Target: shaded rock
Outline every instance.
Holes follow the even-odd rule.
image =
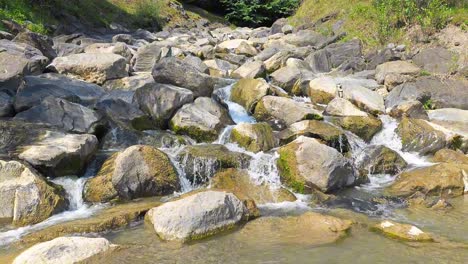
[[[86,261],[92,258],[110,251],[117,247],[110,243],[107,239],[101,238],[71,237],[60,237],[49,241],[38,244],[28,249],[15,258],[13,262],[15,264],[40,263],[76,263]]]
[[[150,44],[146,45],[143,46],[138,49],[136,54],[135,57],[135,61],[133,67],[134,71],[137,72],[152,72],[156,64],[161,58],[161,47],[159,43],[155,42]]]
[[[318,140],[302,136],[287,145],[280,148],[278,152],[280,156],[277,162],[278,168],[280,172],[281,181],[295,191],[302,193],[310,193],[313,189],[318,189],[325,192],[336,190],[354,184],[356,178],[351,164],[335,149],[320,143]],[[314,156],[314,159],[309,158]]]
[[[42,123],[49,124],[68,132],[83,133],[87,133],[94,134],[100,132],[103,128],[103,124],[102,117],[93,110],[77,104],[69,102],[63,99],[49,97],[45,99],[38,105],[16,115],[14,119],[34,123]]]
[[[311,72],[304,68],[300,68],[294,65],[288,65],[277,70],[270,75],[271,79],[271,83],[278,86],[282,88],[288,92],[292,92],[294,85],[301,79],[311,79],[315,77]],[[288,59],[289,62],[292,58]]]
[[[252,124],[246,123],[242,123],[237,125],[232,129],[230,139],[238,144],[242,147],[249,151],[256,152],[267,151],[275,147],[276,144],[272,128],[266,123],[260,123]]]
[[[75,44],[69,43],[55,43],[54,46],[54,48],[57,54],[57,57],[62,57],[74,54],[84,53],[84,48],[81,46]]]
[[[213,59],[211,60],[207,60],[203,62],[206,67],[208,67],[210,76],[224,78],[230,76],[233,70],[234,70],[238,67],[226,61],[219,59]]]
[[[373,146],[370,146],[364,149],[361,155],[363,155],[363,158],[359,160],[357,166],[361,175],[376,174],[389,174],[394,175],[399,173],[404,170],[407,165],[406,161],[396,152],[382,145],[377,145]]]
[[[229,115],[228,111],[211,98],[201,97],[196,99],[193,103],[184,105],[181,109],[179,109],[171,120],[169,126],[176,133],[190,136],[200,142],[213,141],[218,137],[224,127],[233,123]]]
[[[348,220],[343,220],[333,216],[329,216],[313,212],[308,212],[299,216],[275,217],[262,217],[256,220],[247,223],[237,235],[238,239],[247,242],[256,240],[259,243],[269,245],[289,245],[313,247],[326,244],[334,243],[343,238],[347,235],[347,231],[351,228],[352,222]]]
[[[4,92],[0,92],[0,117],[10,117],[14,115],[15,113],[15,111],[13,105],[13,100],[8,94]]]
[[[198,69],[191,65],[186,63],[179,59],[171,57],[172,58],[165,58],[155,65],[153,72],[153,76],[156,82],[160,83],[169,84],[185,88],[191,90],[194,94],[195,97],[206,96],[211,96],[215,83],[214,79],[210,76],[199,71]]]
[[[415,77],[419,75],[421,71],[421,69],[415,65],[409,62],[403,61],[390,61],[377,66],[376,73],[375,77],[378,83],[382,84],[391,85],[393,86],[411,80],[411,78]]]
[[[184,62],[193,66],[197,68],[200,72],[209,74],[209,70],[208,66],[204,64],[202,60],[198,57],[190,55],[188,56],[186,56],[183,60]]]
[[[233,87],[231,93],[230,100],[239,104],[243,106],[249,113],[253,113],[254,108],[258,102],[262,97],[267,95],[270,87],[268,83],[264,79],[258,78],[260,79],[242,79],[237,82]]]
[[[93,233],[107,232],[111,230],[117,230],[129,226],[133,223],[144,218],[144,216],[148,210],[162,203],[152,198],[142,199],[138,201],[114,205],[111,207],[98,212],[93,216],[83,219],[74,220],[62,223],[59,223],[33,233],[25,235],[18,243],[24,244],[29,243],[36,243],[51,240],[55,238],[67,235]]]
[[[119,55],[102,53],[84,53],[80,54],[75,54],[64,57],[57,57],[48,67],[49,70],[74,77],[89,82],[96,83],[100,85],[104,83],[108,80],[122,78],[128,76],[128,71],[125,58]]]
[[[403,118],[400,123],[396,130],[396,132],[401,138],[403,146],[403,150],[408,151],[416,151],[424,155],[425,154],[433,153],[445,147],[447,143],[445,134],[442,132],[433,128],[426,120],[417,119]]]
[[[247,78],[251,79],[264,77],[266,73],[266,70],[264,65],[262,61],[252,61],[244,64],[232,72],[231,75],[232,78],[239,78],[237,79]]]
[[[52,47],[53,44],[51,39],[49,37],[36,33],[29,31],[23,31],[19,33],[18,33],[13,40],[15,42],[24,43],[29,45],[40,50],[42,54],[51,60],[55,58],[57,55],[55,51]]]
[[[341,130],[330,124],[321,121],[313,120],[303,120],[305,121],[300,121],[291,125],[286,129],[280,132],[278,136],[280,139],[280,145],[287,144],[299,137],[302,136],[319,139],[319,140],[324,142],[327,145],[338,150],[339,152],[344,153],[350,151],[350,146],[346,136]]]
[[[147,217],[153,226],[158,236],[165,240],[172,240],[189,241],[204,238],[225,230],[230,229],[241,223],[245,218],[248,211],[242,202],[236,197],[230,193],[211,191],[207,191],[192,195],[176,201],[166,203],[158,207],[153,208],[147,213]]]
[[[440,80],[435,77],[420,77],[416,81],[403,84],[396,87],[392,90],[386,98],[385,105],[388,108],[392,108],[404,101],[415,100],[425,103],[430,100],[431,106],[436,109],[443,108],[455,108],[468,110],[468,81],[465,80],[455,79]]]
[[[324,115],[337,116],[355,116],[366,117],[369,115],[368,114],[360,110],[348,100],[338,97],[336,97],[328,104],[325,110]]]
[[[417,168],[413,170],[404,172],[399,175],[395,181],[389,188],[389,192],[394,195],[403,196],[407,197],[418,192],[421,192],[427,196],[454,197],[463,195],[466,190],[467,175],[468,169],[468,165],[448,163],[440,163],[429,167]]]
[[[437,151],[432,158],[433,163],[434,162],[443,163],[448,163],[463,164],[468,165],[468,156],[467,156],[460,152],[448,149],[442,149],[438,151]]]
[[[385,220],[374,226],[372,229],[381,233],[388,237],[400,240],[414,242],[432,242],[433,240],[432,236],[428,233],[424,232],[415,226],[393,222],[394,221]]]
[[[179,108],[186,104],[193,102],[194,96],[190,90],[167,84],[151,83],[153,84],[148,84],[136,90],[133,101],[138,104],[141,110],[152,117],[156,125],[162,128],[167,128],[169,120],[170,120]]]
[[[152,129],[156,127],[150,117],[144,113],[136,106],[132,104],[128,103],[121,99],[106,99],[97,103],[95,107],[99,113],[105,116],[110,120],[124,127],[129,127],[133,128],[137,130],[147,130]]]
[[[84,191],[84,198],[90,202],[107,202],[113,200],[129,200],[137,198],[144,197],[167,195],[172,193],[180,188],[178,175],[176,171],[167,155],[159,150],[149,146],[140,145],[136,145],[114,154],[103,164],[96,177],[89,179],[86,183]]]
[[[83,171],[87,163],[98,148],[98,139],[93,135],[86,134],[82,135],[66,134],[55,132],[47,132],[43,137],[43,138],[34,144],[23,147],[24,151],[19,156],[20,159],[24,160],[46,175],[56,177],[70,175],[80,175]]]
[[[400,118],[405,117],[421,119],[427,120],[428,116],[424,108],[422,103],[418,101],[413,100],[411,101],[404,101],[390,109],[390,115],[395,118]],[[387,111],[388,113],[388,108]]]
[[[200,184],[208,182],[212,176],[222,169],[233,168],[247,168],[251,159],[247,154],[231,151],[224,146],[219,144],[202,144],[200,145],[186,146],[177,156],[177,160],[182,166],[182,168],[187,179],[194,184]]]
[[[135,41],[135,40],[132,35],[128,34],[118,34],[112,37],[112,42],[115,43],[120,42],[125,43],[129,45],[133,45]]]
[[[40,104],[46,97],[50,96],[67,100],[71,102],[78,103],[87,106],[94,104],[104,93],[103,89],[97,85],[88,83],[82,81],[76,80],[61,75],[50,73],[37,76],[28,76],[24,78],[24,82],[18,90],[15,99],[15,109],[19,112],[24,111],[32,107]]]
[[[148,84],[152,84],[155,83],[154,79],[151,73],[144,72],[133,76],[121,78],[121,79],[108,80],[102,87],[108,90],[119,90],[134,91]]]
[[[444,48],[437,47],[435,48],[424,49],[414,56],[412,59],[414,63],[423,69],[429,72],[437,74],[449,74],[457,70],[458,66],[457,59],[458,61],[458,56],[454,53]]]
[[[382,129],[383,125],[381,120],[372,116],[365,117],[357,116],[348,116],[346,117],[335,117],[331,119],[331,122],[341,127],[346,130],[350,131],[358,136],[368,142],[372,139],[374,135]]]
[[[362,56],[362,48],[361,41],[357,39],[355,39],[342,43],[335,43],[328,45],[325,49],[329,57],[330,64],[332,68],[337,68],[341,65],[355,58],[358,58]]]
[[[67,203],[62,194],[62,190],[52,185],[49,185],[44,178],[33,169],[16,161],[0,161],[0,219],[9,220],[16,226],[24,226],[38,223],[48,218],[54,214],[65,209]]]
[[[309,103],[298,102],[292,99],[282,97],[270,96],[264,96],[257,104],[255,108],[254,116],[257,120],[269,122],[274,128],[283,128],[301,120],[311,120],[316,119],[320,120],[323,118],[321,112],[315,109],[313,105]]]
[[[252,181],[247,171],[235,169],[228,169],[217,173],[211,180],[210,183],[211,188],[225,190],[223,191],[231,192],[242,200],[253,200],[256,204],[275,203],[283,202],[287,201],[292,202],[296,200],[296,198],[293,193],[282,187],[274,188],[265,183],[260,184]]]

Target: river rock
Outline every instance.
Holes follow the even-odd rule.
[[[84,191],[84,198],[90,202],[107,202],[115,199],[120,200],[129,200],[143,197],[167,195],[179,190],[180,186],[179,179],[177,173],[168,156],[164,153],[150,146],[136,145],[114,154],[109,158],[105,162],[95,177],[87,180]]]
[[[436,77],[426,76],[417,79],[417,81],[405,83],[396,87],[390,92],[386,98],[385,103],[386,109],[391,108],[390,109],[404,101],[413,100],[420,101],[424,103],[430,101],[431,106],[436,109],[445,108],[455,108],[468,110],[468,94],[467,89],[468,85],[468,81],[463,79],[447,79],[441,80]]]
[[[311,120],[315,119],[319,120],[323,119],[321,111],[317,110],[312,104],[308,103],[299,102],[289,98],[273,96],[264,96],[257,104],[255,108],[254,116],[257,120],[269,122],[274,128],[281,129],[294,123],[303,120]]]
[[[295,55],[294,54],[293,52],[288,50],[282,50],[278,52],[275,51],[275,52],[271,57],[264,61],[264,64],[266,69],[268,73],[271,73],[279,69],[284,66],[285,66],[287,60]]]
[[[260,123],[252,124],[246,123],[242,123],[237,125],[232,129],[230,139],[231,137],[231,141],[235,142],[247,150],[254,152],[267,151],[275,147],[276,144],[272,128],[266,123]]]
[[[266,70],[264,65],[262,61],[255,60],[253,61],[247,62],[235,70],[231,73],[231,77],[234,78],[240,79],[245,78],[251,79],[264,77],[266,73]]]
[[[382,84],[391,85],[402,83],[409,80],[419,75],[421,71],[421,69],[415,65],[409,62],[403,61],[389,61],[391,62],[386,62],[376,67],[376,73],[375,77],[378,83]]]
[[[18,120],[35,123],[42,123],[49,124],[58,128],[62,129],[67,132],[84,133],[88,133],[93,134],[99,132],[103,127],[102,117],[94,111],[81,105],[69,102],[63,99],[50,97],[47,97],[38,105],[16,115],[14,120]]]
[[[33,169],[17,161],[0,161],[0,219],[4,219],[11,220],[15,226],[24,226],[41,222],[54,214],[65,209],[67,203],[63,195],[62,190],[52,185],[49,185],[43,177]]]
[[[169,126],[176,133],[190,136],[200,142],[203,141],[214,141],[218,136],[226,125],[234,124],[229,115],[228,111],[219,104],[213,99],[205,97],[201,97],[196,99],[193,103],[184,105],[181,109],[179,109],[171,120]]]
[[[26,70],[25,75],[32,74],[38,74],[42,73],[49,61],[49,59],[43,55],[41,51],[27,44],[14,42],[2,39],[4,40],[0,40],[0,49],[5,51],[0,53],[0,54],[5,56],[1,65],[11,65],[14,61],[14,65],[19,62],[19,65],[24,65]],[[6,74],[8,75],[14,73],[16,71],[11,71]],[[12,60],[10,61],[7,59],[13,59],[20,60],[22,61],[16,61]]]
[[[198,144],[200,145],[186,146],[177,156],[177,161],[181,164],[187,179],[194,184],[202,184],[208,182],[218,171],[229,168],[247,168],[251,157],[244,153],[231,151],[224,146],[219,144]]]
[[[351,164],[335,149],[322,144],[316,139],[301,136],[292,142],[280,148],[278,152],[280,156],[277,162],[280,173],[281,181],[295,191],[302,193],[310,193],[313,189],[318,189],[324,192],[336,190],[354,184],[356,178]],[[312,160],[310,157],[314,157]]]
[[[438,47],[432,48],[424,49],[414,56],[412,59],[414,63],[426,71],[431,73],[438,74],[449,74],[457,70],[458,66],[457,61],[458,59],[456,54],[444,48]]]
[[[107,239],[101,238],[73,237],[60,237],[50,241],[41,243],[33,246],[20,254],[13,262],[13,264],[45,263],[51,264],[68,263],[80,263],[90,261],[94,258],[96,258],[100,255],[110,251],[117,247],[110,243]]]
[[[226,61],[219,59],[213,59],[211,60],[206,60],[203,62],[206,67],[208,67],[209,74],[214,77],[218,77],[223,78],[230,76],[233,71],[238,67]]]
[[[254,108],[260,99],[268,94],[270,86],[265,80],[261,78],[257,79],[253,79],[245,78],[247,79],[242,79],[237,82],[233,87],[231,93],[230,100],[239,104],[243,106],[249,113],[253,113]]]
[[[162,128],[167,128],[169,120],[170,120],[179,108],[186,104],[193,102],[194,98],[193,92],[187,89],[171,85],[165,84],[154,83],[152,84],[148,84],[136,90],[134,97],[134,102],[138,104],[141,110],[152,117],[156,125]]]
[[[151,73],[145,72],[141,72],[136,75],[107,81],[106,82],[102,87],[108,90],[117,90],[134,91],[148,84],[152,84],[155,83],[154,79]]]
[[[408,151],[416,151],[424,155],[425,154],[434,153],[439,150],[445,147],[447,143],[446,139],[446,135],[442,132],[433,128],[426,120],[417,119],[403,118],[400,123],[396,131],[396,132],[401,138],[403,146],[403,150]]]
[[[331,122],[341,127],[346,130],[350,131],[366,141],[370,142],[374,135],[378,133],[382,129],[383,125],[381,120],[372,116],[363,117],[361,116],[348,116],[344,117],[333,117]]]
[[[258,246],[258,243],[269,245],[284,245],[314,247],[336,242],[346,237],[352,225],[351,220],[345,220],[332,216],[325,215],[313,212],[307,212],[299,216],[273,217],[275,216],[266,217],[262,217],[246,224],[239,233],[236,234],[236,237],[246,243],[251,243],[248,241],[255,241]]]
[[[404,170],[408,163],[396,152],[382,145],[374,145],[365,148],[362,152],[363,158],[359,160],[357,166],[361,175],[376,174],[387,174],[394,175],[399,173]]]
[[[0,92],[0,117],[10,117],[14,115],[15,113],[14,107],[13,104],[13,98],[8,95],[8,94],[4,92]]]
[[[125,58],[128,64],[132,58],[132,52],[128,46],[124,43],[120,42],[117,43],[98,43],[92,44],[86,47],[84,50],[85,53],[91,53],[110,54],[114,54],[119,55]]]
[[[74,77],[82,80],[100,85],[104,83],[108,80],[122,78],[128,76],[128,71],[126,61],[122,56],[114,54],[96,53],[84,53],[80,54],[75,54],[64,57],[57,57],[48,67],[49,70]]]
[[[193,66],[176,58],[172,57],[170,58],[165,58],[155,65],[153,72],[153,76],[156,82],[160,83],[169,84],[185,88],[191,90],[194,94],[195,97],[205,96],[209,97],[212,93],[215,85],[214,79],[210,76],[201,72]]]
[[[278,135],[281,145],[287,144],[299,137],[302,136],[319,139],[319,140],[324,142],[325,144],[338,150],[339,152],[344,153],[349,151],[350,147],[349,143],[346,136],[343,131],[330,124],[321,121],[313,120],[303,120],[305,121],[300,121],[291,125],[286,129],[280,132]]]
[[[372,229],[381,233],[388,237],[405,241],[414,242],[432,242],[433,240],[432,236],[416,227],[416,226],[398,223],[389,220],[385,220],[374,226]]]
[[[390,109],[387,109],[387,113],[389,111],[390,116],[397,118],[407,117],[412,118],[428,120],[428,115],[423,105],[420,101],[412,100],[408,100],[410,101],[404,101],[402,102]]]
[[[244,39],[233,39],[231,40],[223,41],[216,46],[216,52],[225,53],[235,52],[239,54],[242,54],[237,52],[237,48],[241,51],[247,48],[243,48],[240,46],[246,45],[251,46],[247,49],[251,50],[252,48],[254,49],[256,48],[252,47],[251,48],[252,42],[249,41]]]
[[[452,197],[463,195],[467,190],[466,182],[468,182],[468,165],[448,163],[440,163],[429,167],[417,168],[413,170],[404,172],[399,175],[395,181],[389,188],[389,193],[400,196],[409,196],[417,192],[421,192],[424,194],[429,196]]]
[[[145,45],[139,48],[138,49],[135,56],[135,62],[133,68],[135,72],[152,72],[156,64],[161,58],[161,48],[162,48],[160,44],[156,42],[147,45]]]
[[[175,201],[166,203],[149,211],[146,216],[150,221],[159,237],[165,240],[170,240],[189,241],[204,238],[225,230],[230,229],[239,224],[246,218],[248,211],[242,202],[237,197],[230,193],[211,191],[207,191],[194,194],[185,198]]]
[[[234,194],[242,200],[253,200],[256,204],[275,203],[286,202],[284,201],[292,202],[296,200],[295,195],[286,189],[281,187],[273,188],[265,183],[260,184],[253,182],[248,173],[248,171],[236,169],[228,169],[216,173],[210,182],[211,188],[223,190]]]
[[[100,86],[73,79],[62,75],[51,73],[48,73],[37,76],[26,76],[23,83],[17,92],[14,105],[17,112],[25,111],[26,110],[41,103],[42,100],[49,96],[60,98],[87,106],[94,104],[103,95],[104,91]]]
[[[246,41],[242,42],[241,42],[237,48],[234,50],[235,54],[249,56],[247,57],[252,57],[258,54],[258,53],[257,49],[253,46],[253,43]]]
[[[438,151],[437,151],[432,158],[433,163],[434,162],[441,163],[448,163],[463,164],[468,165],[468,156],[467,156],[460,152],[448,149],[442,149]]]
[[[133,128],[137,130],[148,130],[153,129],[157,127],[151,119],[149,115],[147,115],[143,112],[135,105],[118,98],[112,98],[106,99],[100,101],[95,105],[95,109],[102,115],[113,122],[121,126],[129,128]]]
[[[48,59],[53,60],[57,55],[54,49],[52,48],[53,44],[51,39],[47,36],[39,34],[34,32],[28,31],[23,31],[19,33],[18,33],[12,41],[14,42],[23,43],[27,44],[41,51],[42,54],[48,58]]]
[[[7,52],[0,52],[0,90],[14,96],[22,80],[23,76],[31,74],[38,74],[39,71],[42,72],[43,67],[41,63],[36,64],[35,62],[28,59],[19,54],[11,54]],[[43,57],[47,61],[48,58]],[[0,44],[0,49],[2,48]]]
[[[300,31],[287,35],[283,37],[286,43],[291,44],[298,47],[314,46],[317,47],[324,43],[326,41],[326,37],[321,34],[318,33],[311,30],[300,30]]]
[[[41,140],[32,145],[22,147],[24,150],[19,156],[19,158],[26,161],[42,172],[46,175],[55,177],[59,176],[74,175],[80,175],[89,160],[98,148],[98,140],[94,135],[84,134],[82,135],[66,134],[58,132],[50,132],[50,131],[45,134]]]
[[[355,116],[366,117],[369,115],[368,114],[362,111],[349,101],[345,99],[338,97],[336,97],[328,104],[325,110],[324,115],[337,116],[343,117],[344,116]]]
[[[292,66],[288,65],[277,70],[270,75],[272,84],[278,86],[282,88],[287,92],[291,93],[295,84],[301,79],[313,78],[314,76],[311,72],[304,68],[300,68],[297,66]],[[287,61],[289,61],[293,58],[291,58]]]

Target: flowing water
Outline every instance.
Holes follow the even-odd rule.
[[[344,207],[324,208],[314,207],[308,202],[309,196],[297,194],[297,202],[288,202],[259,205],[262,215],[292,215],[311,210],[333,214],[358,221],[360,225],[355,225],[348,237],[334,244],[317,247],[309,247],[283,241],[264,241],[261,236],[245,239],[235,230],[194,243],[184,244],[160,241],[151,227],[141,224],[123,230],[102,234],[114,243],[127,246],[103,260],[99,263],[400,263],[465,263],[468,258],[468,248],[462,248],[457,244],[438,244],[412,245],[389,239],[369,231],[369,227],[380,219],[387,218],[416,225],[424,230],[457,242],[468,243],[468,226],[465,222],[468,217],[468,198],[461,197],[453,200],[454,208],[448,212],[439,212],[429,209],[405,209],[397,202],[384,205],[367,205],[368,198],[378,196],[381,190],[393,182],[396,177],[384,175],[369,175],[370,183],[341,192]],[[8,245],[23,235],[61,222],[88,217],[104,207],[104,205],[91,206],[84,203],[81,195],[86,178],[94,175],[99,165],[95,164],[82,179],[68,177],[56,179],[52,182],[63,186],[70,202],[69,210],[54,216],[39,224],[16,229],[0,229],[0,263],[4,263],[17,254],[19,249]],[[372,145],[384,145],[400,154],[412,168],[432,165],[426,158],[417,154],[403,151],[400,138],[395,132],[398,122],[387,115],[382,115],[383,129],[368,144],[350,132],[346,133],[353,155],[352,159],[356,162],[361,158],[366,147]],[[247,169],[253,182],[257,184],[267,183],[273,188],[279,188],[281,184],[276,162],[278,155],[276,151],[255,153],[250,152],[228,141],[233,127],[228,125],[222,132],[217,140],[212,143],[222,144],[232,151],[242,152],[252,157]],[[255,119],[241,106],[229,100],[232,84],[218,91],[218,99],[228,106],[230,115],[235,123],[256,123]],[[191,183],[185,176],[185,162],[176,158],[183,149],[184,145],[161,148],[171,159],[179,174],[183,193],[200,187]],[[203,160],[193,168],[201,175],[213,175],[211,160]],[[296,101],[307,102],[308,98],[294,97]],[[275,230],[264,230],[264,232],[275,232]]]

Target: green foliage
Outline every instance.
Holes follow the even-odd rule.
[[[160,12],[160,2],[155,0],[141,0],[136,4],[135,11],[135,16],[139,19],[136,21],[136,25],[137,25],[144,28],[157,28],[161,23],[159,16]]]
[[[435,108],[431,99],[428,99],[424,101],[423,104],[423,108],[426,110],[434,110]]]
[[[374,5],[377,12],[378,30],[380,42],[384,43],[392,37],[398,29],[413,25],[420,25],[423,30],[427,33],[432,33],[436,30],[445,27],[449,21],[450,10],[449,7],[449,1],[445,0],[374,0]]]
[[[33,6],[30,0],[0,0],[0,20],[11,20],[15,22],[25,26],[30,30],[35,32],[44,33],[48,33],[44,21],[49,20],[48,15],[45,10],[43,10],[37,6]]]
[[[276,19],[290,16],[300,4],[300,0],[221,0],[221,2],[225,7],[227,11],[226,18],[229,21],[240,26],[252,26],[250,27],[271,25]]]

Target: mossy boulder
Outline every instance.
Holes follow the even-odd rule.
[[[96,176],[87,181],[84,191],[84,199],[90,202],[107,202],[113,200],[129,200],[137,198],[163,195],[167,195],[179,190],[180,186],[179,179],[176,171],[167,155],[159,150],[149,146],[137,145],[128,148],[121,152],[116,153],[106,160]]]
[[[235,102],[243,106],[249,113],[253,113],[254,108],[257,103],[262,97],[267,95],[269,90],[269,85],[263,78],[255,79],[245,78],[240,80],[233,86],[230,99]]]
[[[181,109],[179,109],[171,120],[169,126],[175,133],[189,136],[200,142],[211,142],[217,139],[217,138],[225,126],[233,124],[233,122],[227,110],[213,99],[206,97],[198,97],[193,103],[184,105]]]
[[[428,233],[424,232],[415,226],[411,225],[398,223],[393,221],[385,220],[376,225],[371,228],[373,230],[379,232],[388,237],[395,239],[411,242],[430,242],[434,241],[433,237]]]
[[[432,158],[433,163],[434,162],[443,163],[450,163],[463,164],[468,165],[468,156],[467,156],[460,152],[448,149],[442,149],[438,151],[437,151]]]
[[[382,129],[383,125],[380,119],[370,116],[365,117],[359,116],[349,116],[345,117],[332,117],[331,122],[355,134],[361,138],[368,142],[372,139],[372,137]]]
[[[181,165],[187,179],[194,184],[201,184],[205,183],[220,170],[230,168],[247,168],[251,158],[249,155],[243,153],[231,151],[223,145],[217,144],[202,144],[198,145],[186,146],[177,156],[176,158]]]
[[[357,179],[352,166],[346,158],[345,158],[335,149],[322,144],[316,139],[301,136],[292,142],[282,147],[278,150],[279,156],[277,163],[282,183],[291,188],[296,192],[303,193],[310,193],[315,189],[326,192],[340,189],[344,187],[353,185]]]
[[[428,154],[434,153],[439,150],[445,147],[447,143],[446,139],[446,135],[441,131],[437,130],[428,123],[427,121],[420,119],[403,118],[400,123],[395,132],[401,137],[404,151],[414,151],[418,152],[423,155]]]
[[[322,141],[327,145],[336,149],[342,153],[348,152],[350,146],[346,136],[343,131],[330,124],[326,123],[322,121],[312,120],[304,120],[293,124],[286,129],[280,132],[278,136],[280,140],[280,145],[287,144],[294,140],[300,136],[304,136],[318,139]]]
[[[256,204],[275,203],[290,201],[295,201],[296,199],[293,193],[282,187],[274,188],[265,183],[256,183],[252,181],[248,173],[248,171],[235,169],[228,169],[217,173],[211,180],[211,187],[217,189],[223,190],[234,193],[239,199],[243,200],[252,199]]]
[[[463,195],[466,187],[465,183],[468,179],[468,165],[463,164],[441,163],[432,166],[421,168],[417,168],[413,170],[404,172],[399,175],[393,184],[389,187],[388,192],[393,195],[402,196],[410,196],[418,192],[421,192],[428,196],[447,197],[454,197]]]
[[[65,198],[64,192],[62,188],[46,181],[39,173],[29,166],[16,161],[6,161],[0,160],[0,220],[6,220],[16,226],[24,226],[38,223],[61,211],[65,210],[68,204]]]
[[[258,123],[254,124],[242,123],[235,126],[232,131],[230,137],[231,141],[238,143],[242,147],[250,151],[254,152],[267,151],[275,147],[276,143],[272,128],[266,123]]]
[[[314,105],[310,103],[299,102],[289,98],[274,96],[264,96],[257,104],[255,108],[254,117],[258,120],[268,122],[273,128],[281,130],[294,123],[303,120],[323,120],[322,112],[316,109]]]
[[[259,243],[269,245],[287,245],[311,247],[333,243],[347,236],[348,231],[351,229],[353,222],[335,217],[312,212],[308,212],[298,216],[276,217],[262,217],[246,224],[234,237],[247,243],[254,243],[248,241],[255,241],[256,247]]]
[[[376,174],[389,174],[394,175],[402,171],[407,166],[407,162],[396,152],[389,148],[382,145],[377,145],[375,146],[370,146],[364,149],[361,155],[364,155],[359,161],[357,166],[361,175]]]

